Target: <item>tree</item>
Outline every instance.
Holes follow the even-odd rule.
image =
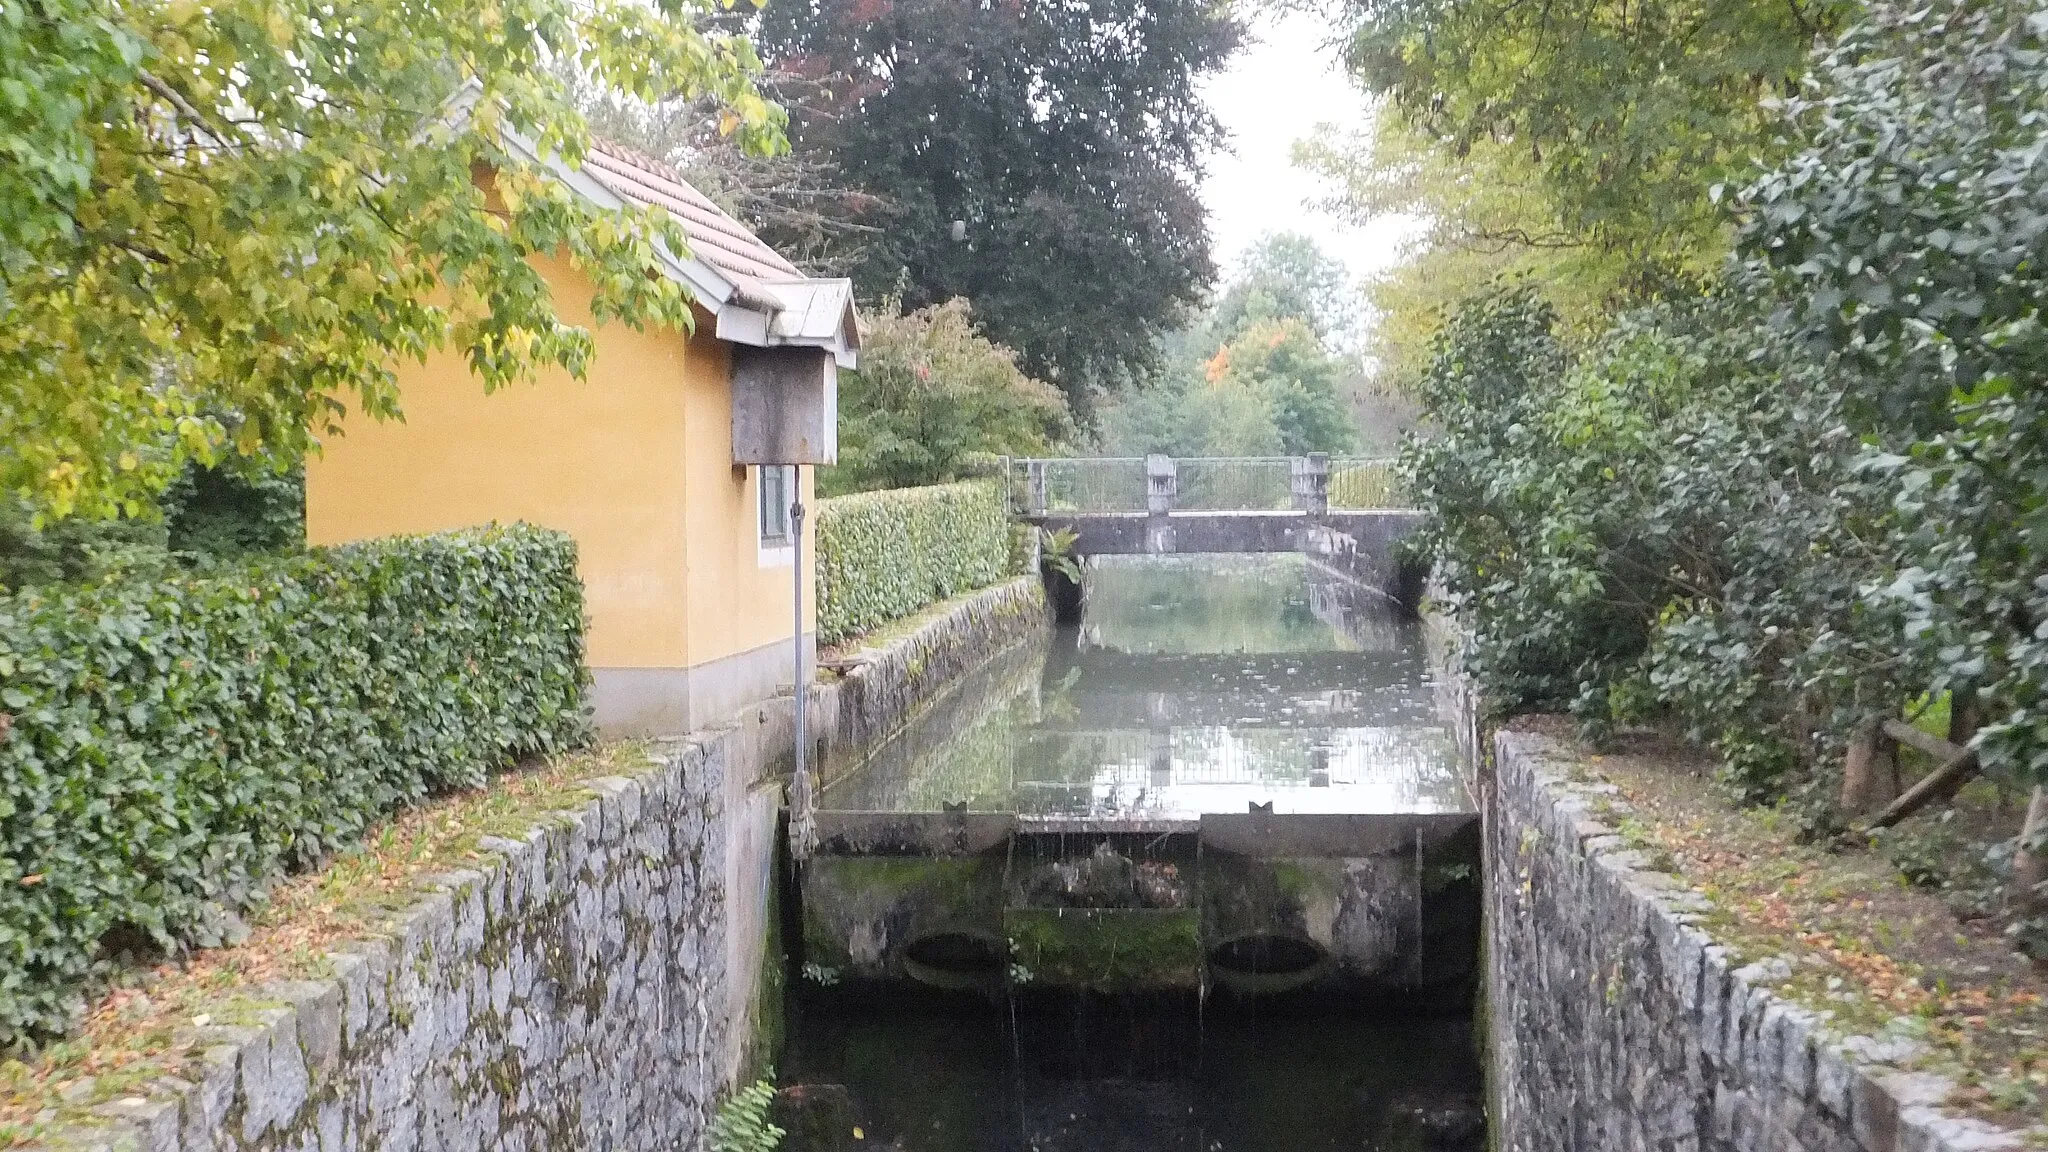
[[[879,199],[848,184],[837,162],[822,152],[762,151],[723,130],[723,103],[717,95],[674,96],[649,103],[611,90],[581,75],[567,75],[594,136],[638,150],[671,166],[720,207],[770,240],[777,252],[812,275],[838,277],[858,266],[881,229],[871,221],[887,217]],[[771,71],[755,78],[760,90],[784,108],[818,99],[819,84],[788,72]]]
[[[685,243],[674,222],[654,212],[600,213],[511,147],[514,133],[574,165],[587,136],[566,87],[548,68],[558,60],[642,100],[678,93],[720,101],[726,131],[756,147],[775,145],[781,116],[748,85],[758,63],[746,41],[700,30],[713,0],[511,0],[486,8],[443,0],[252,0],[115,6],[51,0],[0,12],[0,56],[9,63],[0,101],[0,423],[0,489],[33,500],[42,515],[137,513],[193,459],[210,464],[226,454],[291,461],[345,405],[381,418],[398,414],[393,364],[447,346],[464,352],[484,388],[520,381],[545,364],[582,372],[591,358],[591,333],[558,322],[548,287],[528,256],[563,251],[594,280],[599,319],[688,326],[690,307],[680,286],[659,274],[658,243]]]
[[[767,6],[757,25],[764,51],[779,68],[821,81],[829,96],[795,109],[790,134],[797,154],[829,157],[852,185],[875,196],[882,232],[853,271],[866,298],[897,292],[913,308],[967,296],[991,339],[1017,350],[1024,371],[1057,384],[1078,402],[1094,384],[1114,385],[1155,365],[1155,338],[1179,325],[1212,276],[1205,217],[1194,188],[1200,158],[1221,135],[1196,86],[1201,76],[1221,65],[1238,43],[1240,27],[1228,7],[1209,0],[1103,0],[1090,4],[960,3],[952,0],[794,0]]]
[[[1158,453],[1182,457],[1259,456],[1280,454],[1283,446],[1270,397],[1262,391],[1244,387],[1238,381],[1215,385],[1194,374],[1170,376],[1127,391],[1103,409],[1100,418],[1099,446],[1107,455],[1134,456]]]
[[[880,313],[865,317],[860,369],[842,378],[840,463],[825,473],[826,485],[833,493],[936,483],[956,479],[977,457],[1043,454],[1066,439],[1072,430],[1067,405],[1060,391],[1021,372],[1014,353],[977,333],[967,301],[957,299],[902,314],[891,300]]]
[[[1208,371],[1212,384],[1262,395],[1269,406],[1282,453],[1292,455],[1320,452],[1341,453],[1356,447],[1356,433],[1338,389],[1347,365],[1327,352],[1306,320],[1292,316],[1282,319],[1257,321],[1220,349],[1210,363]]]
[[[1294,319],[1305,323],[1316,340],[1345,348],[1356,338],[1356,315],[1361,301],[1342,262],[1326,254],[1311,237],[1299,233],[1283,232],[1263,236],[1245,255],[1243,268],[1216,301],[1208,322],[1215,335],[1226,343],[1260,322]]]
[[[1645,272],[1726,245],[1710,189],[1773,152],[1773,119],[1765,101],[1791,94],[1815,44],[1831,35],[1855,6],[1848,0],[1572,0],[1531,6],[1514,0],[1350,0],[1354,26],[1347,56],[1357,78],[1455,158],[1493,145],[1510,150],[1538,175],[1553,213],[1529,239],[1583,242],[1625,253]]]
[[[1252,456],[1352,451],[1358,432],[1342,396],[1356,365],[1329,350],[1329,335],[1350,324],[1352,302],[1344,266],[1321,252],[1313,240],[1297,233],[1266,237],[1250,251],[1244,267],[1199,321],[1160,340],[1165,369],[1157,380],[1116,398],[1102,413],[1101,444],[1109,451],[1130,454],[1163,453],[1182,456]]]
[[[1879,597],[1908,618],[1901,640],[1931,673],[1930,688],[1977,702],[1990,720],[1976,737],[1986,771],[2037,786],[2048,785],[2048,543],[2048,337],[2040,311],[2048,290],[2048,128],[2040,116],[2048,69],[2043,15],[2035,5],[1944,1],[1927,6],[1876,5],[1819,64],[1811,97],[1790,105],[1800,151],[1744,192],[1743,252],[1779,282],[1783,321],[1795,335],[1834,355],[1850,382],[1846,404],[1857,431],[1872,445],[1868,467],[1890,479],[1910,558]],[[2021,892],[2044,919],[2035,931],[2048,937],[2048,893]],[[2048,831],[2035,824],[2021,851],[2048,851]]]
[[[1513,145],[1484,138],[1458,150],[1418,127],[1397,108],[1382,105],[1368,130],[1344,136],[1324,128],[1296,144],[1293,162],[1326,180],[1331,189],[1318,206],[1361,225],[1387,216],[1407,216],[1419,222],[1401,263],[1362,285],[1375,320],[1363,348],[1378,390],[1405,395],[1416,387],[1432,355],[1435,338],[1446,317],[1499,281],[1518,278],[1542,281],[1562,332],[1587,339],[1604,329],[1614,309],[1631,304],[1641,277],[1630,255],[1595,245],[1562,227],[1557,204],[1541,174]],[[1684,255],[1666,252],[1665,261],[1685,281],[1709,277],[1724,255],[1717,249]]]
[[[1292,318],[1257,322],[1205,360],[1170,377],[1122,396],[1102,412],[1101,446],[1111,454],[1140,455],[1156,452],[1179,456],[1258,456],[1349,451],[1355,447],[1357,433],[1338,388],[1348,366],[1327,352],[1304,320]]]

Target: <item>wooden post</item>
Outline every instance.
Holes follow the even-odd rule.
[[[1926,733],[1898,719],[1887,719],[1880,728],[1896,742],[1911,745],[1936,758],[1937,767],[1898,795],[1871,823],[1871,828],[1888,827],[1913,814],[1928,804],[1950,799],[1981,770],[1976,749],[1961,747]]]
[[[1871,721],[1858,727],[1852,736],[1845,755],[1843,779],[1838,808],[1845,817],[1865,816],[1884,809],[1897,797],[1899,790],[1896,744],[1878,721]]]
[[[1968,745],[1980,726],[1981,720],[1975,691],[1970,690],[1951,693],[1950,715],[1948,737],[1948,742],[1959,747]]]
[[[2017,915],[2038,915],[2048,910],[2048,895],[2044,895],[2042,885],[2048,882],[2048,787],[2035,785],[2014,854],[2008,906]]]

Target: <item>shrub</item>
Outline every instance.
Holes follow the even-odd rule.
[[[900,301],[885,301],[881,312],[864,315],[860,368],[841,379],[840,463],[821,472],[820,483],[832,494],[933,484],[967,478],[977,457],[1044,454],[1072,435],[1072,421],[1065,396],[1054,386],[1028,376],[1017,366],[1014,352],[979,335],[966,299],[955,299],[899,315]]]
[[[934,486],[863,493],[821,501],[818,519],[818,632],[820,643],[833,644],[907,615],[931,603],[994,582],[1014,570],[1008,519],[999,481],[979,480]]]
[[[517,525],[373,542],[234,566],[207,576],[125,580],[21,592],[0,599],[0,1049],[62,1032],[75,1021],[80,998],[125,948],[210,943],[230,911],[249,902],[269,878],[352,843],[374,819],[436,791],[480,785],[492,769],[573,743],[583,734],[582,601],[572,541],[560,534]]]
[[[1888,572],[1887,495],[1872,488],[1826,369],[1768,326],[1743,292],[1661,304],[1624,315],[1574,357],[1551,334],[1549,308],[1523,288],[1476,301],[1453,317],[1422,384],[1438,436],[1413,444],[1404,460],[1431,515],[1421,539],[1436,558],[1447,604],[1465,615],[1474,637],[1465,658],[1493,697],[1510,710],[1571,707],[1594,734],[1666,710],[1724,758],[1727,780],[1754,801],[1826,786],[1820,775],[1794,771],[1831,762],[1857,727],[1895,711],[1909,692],[1895,658],[1901,624],[1864,595]]]

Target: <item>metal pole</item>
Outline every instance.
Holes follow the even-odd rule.
[[[815,842],[814,800],[808,762],[807,701],[807,665],[804,648],[804,521],[806,512],[801,495],[801,464],[792,466],[791,522],[794,543],[793,564],[794,764],[791,801],[790,843],[793,858],[800,862],[808,859]]]

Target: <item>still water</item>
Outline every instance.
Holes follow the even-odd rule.
[[[1324,575],[1300,556],[1108,559],[1091,564],[1084,625],[996,659],[960,684],[909,729],[825,789],[821,807],[846,811],[938,812],[960,805],[1083,828],[1089,820],[1174,822],[1271,803],[1276,814],[1470,812],[1452,744],[1437,722],[1420,626],[1371,592]],[[934,1152],[1298,1152],[1483,1148],[1484,1135],[1469,1013],[1390,1015],[1338,997],[1288,1003],[1186,994],[1066,995],[1012,983],[1002,994],[952,995],[912,988],[883,997],[818,983],[792,972],[791,1026],[781,1077],[819,1125],[789,1147]]]
[[[1437,722],[1420,625],[1371,591],[1323,574],[1300,555],[1241,557],[1100,558],[1090,565],[1084,625],[997,659],[906,732],[823,792],[823,807],[845,810],[939,811],[950,805],[1048,818],[1186,818],[1271,802],[1276,813],[1468,811],[1451,741]]]
[[[1007,1017],[1000,1009],[858,1014],[818,1008],[804,1015],[802,1042],[789,1053],[784,1082],[846,1087],[862,1133],[845,1147],[908,1152],[1417,1152],[1427,1148],[1475,1152],[1484,1145],[1477,1106],[1481,1083],[1467,1020],[1456,1019],[1363,1023],[1340,1012],[1272,1017],[1211,1012],[1204,1019],[1190,1005],[1122,1004],[1029,1009]]]

